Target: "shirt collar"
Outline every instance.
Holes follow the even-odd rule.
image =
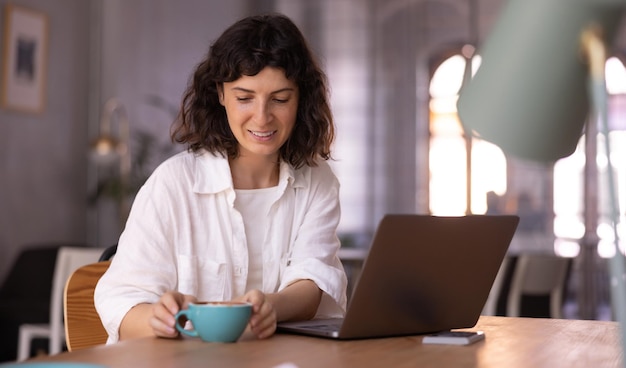
[[[216,193],[233,188],[232,177],[227,158],[220,155],[215,155],[207,151],[203,150],[196,153],[195,168],[195,177],[193,189],[195,193]],[[306,182],[304,175],[304,170],[300,169],[296,170],[287,162],[281,161],[279,177],[279,186],[285,186],[290,185],[294,187],[304,187]]]
[[[195,153],[195,174],[193,189],[195,193],[217,193],[233,187],[230,169],[227,158],[223,157],[220,155],[216,155],[204,150],[202,150]]]

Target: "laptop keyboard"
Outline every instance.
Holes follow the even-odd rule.
[[[337,323],[317,324],[304,325],[303,327],[310,329],[313,329],[323,331],[338,331],[340,327],[340,323],[338,320]]]
[[[336,331],[338,328],[338,326],[334,325],[316,325],[312,327],[318,330],[327,331]]]

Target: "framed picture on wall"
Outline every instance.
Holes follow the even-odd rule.
[[[3,68],[1,98],[1,107],[8,109],[32,113],[42,113],[45,107],[46,72],[48,37],[48,18],[46,14],[35,10],[12,4],[5,4],[4,15],[4,37],[2,51],[2,62]]]

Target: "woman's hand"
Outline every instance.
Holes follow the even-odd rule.
[[[262,339],[270,337],[275,333],[277,321],[276,312],[273,306],[268,299],[265,294],[258,290],[251,290],[242,296],[235,299],[235,301],[252,303],[252,315],[249,323],[249,327],[251,331],[257,338]]]
[[[189,303],[197,301],[195,297],[174,291],[169,291],[162,295],[158,302],[152,305],[152,315],[150,319],[150,325],[155,335],[160,337],[171,338],[176,338],[179,334],[175,327],[175,315],[182,309],[188,308]]]

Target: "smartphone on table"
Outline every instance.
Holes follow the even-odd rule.
[[[442,331],[435,333],[429,334],[424,336],[422,342],[424,344],[437,344],[460,345],[468,345],[484,339],[485,337],[483,331]]]

